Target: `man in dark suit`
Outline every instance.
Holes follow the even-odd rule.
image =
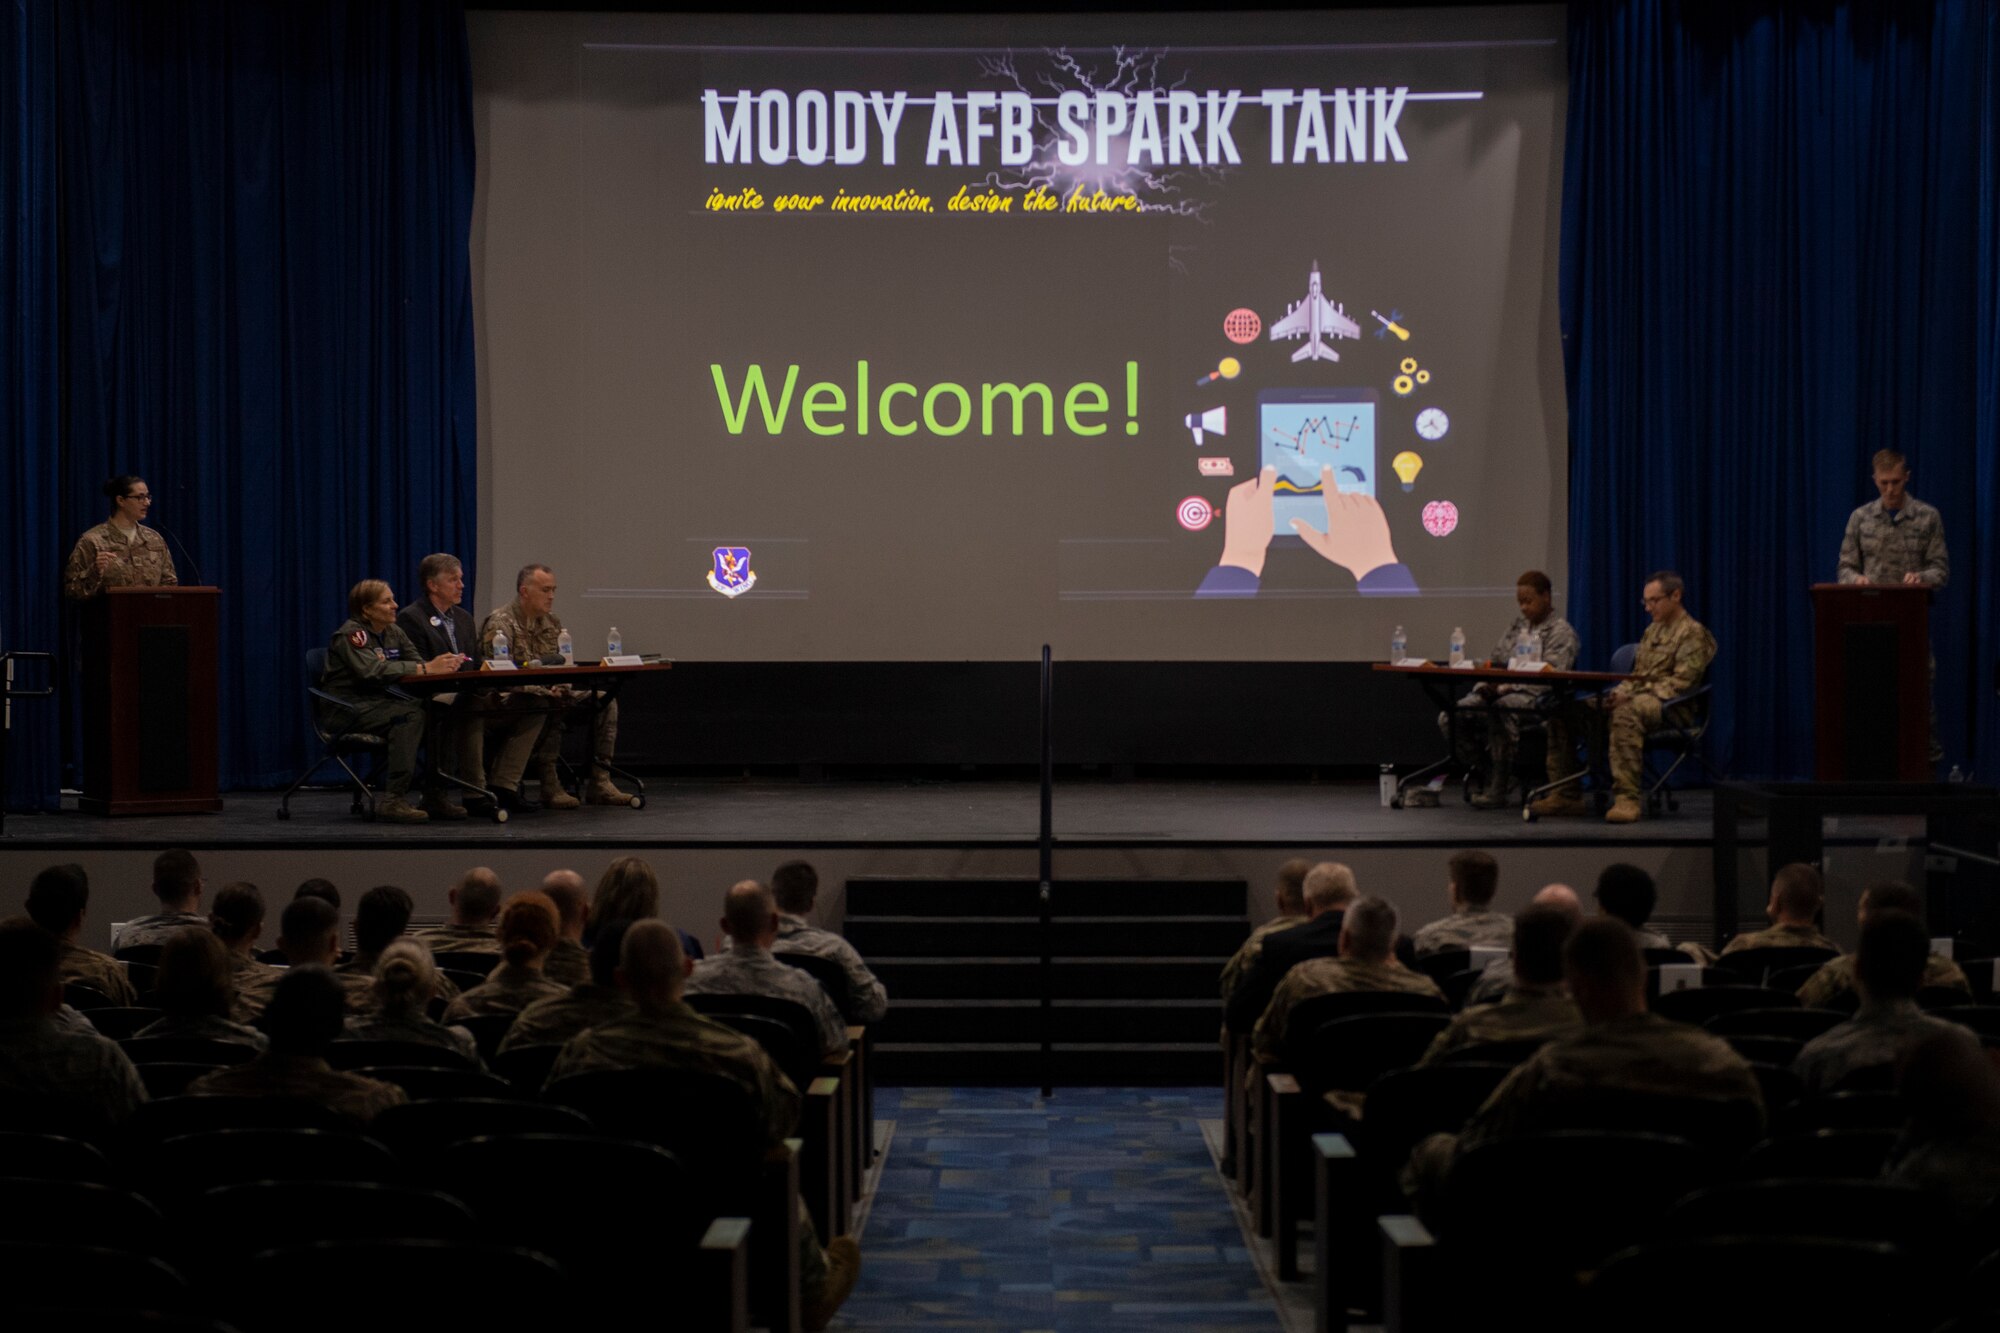
[[[1225,1012],[1226,1027],[1232,1032],[1249,1033],[1264,1012],[1280,982],[1293,966],[1310,958],[1337,956],[1345,908],[1359,897],[1355,877],[1347,865],[1324,861],[1307,872],[1303,891],[1307,923],[1266,937],[1258,959],[1230,999]]]
[[[479,691],[461,691],[432,696],[430,733],[427,739],[433,775],[446,754],[454,757],[458,776],[466,782],[491,787],[502,809],[523,814],[537,807],[521,798],[518,787],[547,715],[510,706],[506,695]],[[397,623],[427,657],[447,652],[461,653],[476,670],[482,658],[477,627],[463,607],[464,581],[461,561],[447,553],[425,556],[418,572],[425,596],[400,611]],[[443,784],[433,776],[422,805],[435,818],[462,819],[466,809],[450,801]],[[485,761],[485,732],[495,731],[499,749],[489,777]]]

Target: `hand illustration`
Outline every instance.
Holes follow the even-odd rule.
[[[1321,469],[1321,480],[1327,512],[1327,531],[1319,531],[1303,520],[1294,519],[1290,525],[1305,542],[1326,559],[1345,569],[1358,580],[1380,567],[1398,563],[1386,518],[1377,500],[1369,495],[1340,493],[1330,467]],[[1233,510],[1236,495],[1232,490],[1230,501]]]
[[[1232,486],[1226,497],[1223,517],[1225,530],[1224,545],[1219,565],[1240,567],[1260,577],[1274,531],[1273,491],[1277,475],[1277,469],[1266,467],[1258,476]]]

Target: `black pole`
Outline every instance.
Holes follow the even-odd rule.
[[[0,653],[0,837],[4,837],[6,804],[10,786],[9,763],[13,705],[16,699],[45,698],[54,695],[53,683],[38,689],[20,690],[15,689],[15,669],[17,660],[40,660],[48,663],[52,681],[55,673],[55,660],[51,654],[36,652]]]
[[[1039,835],[1039,897],[1041,960],[1040,1011],[1042,1082],[1042,1096],[1047,1099],[1053,1093],[1052,1004],[1053,970],[1052,926],[1053,837],[1052,814],[1053,776],[1052,698],[1052,666],[1050,646],[1044,644],[1041,654],[1040,689],[1040,808]]]

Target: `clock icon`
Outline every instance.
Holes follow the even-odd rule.
[[[1449,419],[1443,410],[1434,407],[1424,409],[1416,416],[1415,427],[1418,434],[1428,440],[1436,440],[1442,438],[1449,429]]]

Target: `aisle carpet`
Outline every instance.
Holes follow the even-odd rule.
[[[1198,1329],[1219,1333],[1278,1333],[1280,1319],[1248,1251],[1199,1124],[1221,1118],[1220,1089],[1061,1089],[1045,1103],[1034,1089],[882,1089],[876,1115],[895,1126],[863,1234],[864,1274],[835,1327],[850,1329],[941,1329],[1115,1333],[1127,1330]]]

